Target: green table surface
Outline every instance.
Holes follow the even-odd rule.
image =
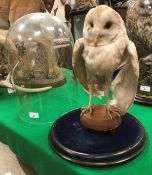
[[[148,144],[143,152],[139,156],[132,160],[123,164],[117,166],[105,168],[98,168],[88,167],[72,163],[63,159],[54,153],[50,147],[48,143],[48,134],[51,127],[54,121],[59,118],[62,114],[76,108],[88,105],[88,101],[89,97],[87,93],[73,80],[71,71],[64,70],[68,81],[64,85],[46,92],[34,94],[21,94],[15,93],[9,94],[5,88],[0,88],[0,141],[1,141],[9,145],[12,151],[21,159],[31,166],[41,175],[110,175],[148,175],[152,174],[152,109],[151,107],[134,104],[129,111],[133,115],[143,124],[146,130],[148,137]],[[38,112],[41,117],[38,119],[30,119],[27,112]],[[101,99],[93,98],[93,103],[104,103],[106,98]]]

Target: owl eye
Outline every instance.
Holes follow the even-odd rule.
[[[90,22],[90,25],[93,29],[94,25],[93,22]]]
[[[143,8],[144,8],[144,4],[142,3],[140,3],[140,7]]]
[[[112,22],[110,21],[109,21],[105,24],[104,28],[107,29],[108,29],[112,26]]]

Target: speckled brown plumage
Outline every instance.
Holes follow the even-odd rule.
[[[152,53],[152,0],[146,0],[148,1],[141,0],[137,0],[135,4],[128,9],[126,25],[128,34],[130,39],[135,43],[137,50],[139,58],[142,58]]]

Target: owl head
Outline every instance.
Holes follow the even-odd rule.
[[[152,14],[152,0],[138,0],[136,4],[136,10],[139,16],[151,16]]]
[[[86,43],[92,46],[99,46],[108,44],[113,43],[117,38],[119,34],[119,37],[122,33],[122,35],[126,35],[126,31],[123,20],[122,19],[118,13],[111,8],[105,5],[101,5],[91,9],[87,14],[84,23],[83,33],[83,37]]]

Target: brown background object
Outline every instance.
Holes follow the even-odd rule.
[[[37,12],[43,12],[45,11],[45,7],[43,1],[41,0],[27,0],[29,1],[25,0],[27,1],[23,0],[11,0],[10,10],[9,15],[9,20],[11,24],[15,22],[16,20],[22,16],[23,16],[30,13]]]
[[[53,7],[54,3],[55,0],[43,0],[46,8],[49,13],[50,13]]]
[[[9,27],[9,12],[11,0],[0,0],[0,28],[3,29],[8,29]]]
[[[51,12],[55,0],[0,0],[0,29],[9,29],[10,25],[9,23],[13,24],[17,19],[27,14],[37,12],[45,12],[47,8],[48,13],[49,12]]]

